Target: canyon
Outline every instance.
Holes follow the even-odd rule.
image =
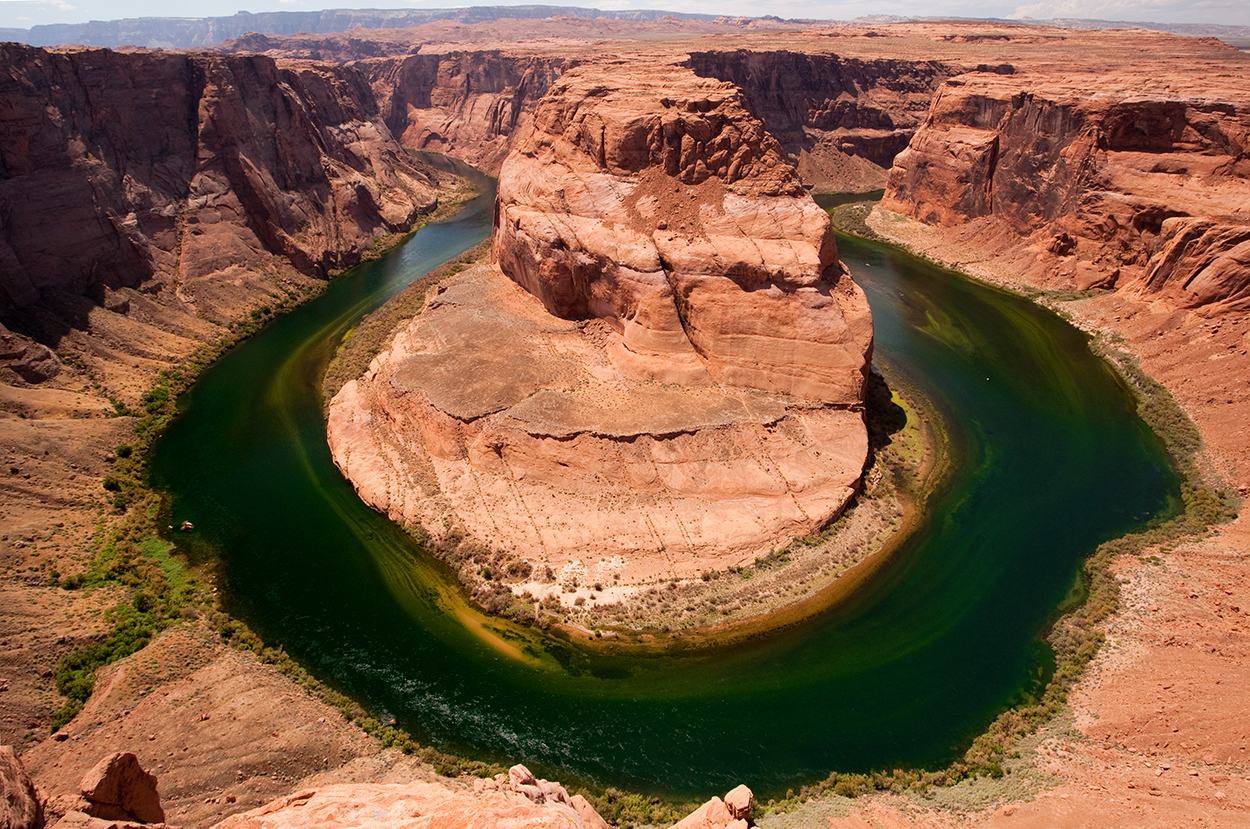
[[[632,65],[734,98],[735,120],[763,127],[751,145],[767,149],[759,193],[797,200],[801,189],[887,192],[868,224],[880,233],[992,282],[1038,290],[1089,329],[1113,333],[1175,397],[1201,430],[1210,467],[1244,495],[1250,485],[1247,292],[1248,58],[1219,42],[1140,32],[1081,32],[997,23],[928,23],[629,39],[628,26],[602,38],[591,25],[536,21],[510,32],[495,22],[468,25],[422,44],[395,35],[240,39],[230,49],[264,46],[267,55],[131,53],[4,46],[0,143],[3,292],[4,519],[0,739],[21,744],[36,781],[53,795],[73,791],[85,769],[54,771],[61,763],[91,764],[110,751],[134,750],[146,768],[185,745],[185,733],[158,729],[168,710],[140,697],[209,688],[224,676],[255,690],[256,707],[232,737],[287,765],[280,773],[259,763],[234,776],[228,756],[177,767],[180,804],[170,822],[201,827],[295,790],[329,765],[378,782],[402,764],[260,661],[225,648],[207,628],[193,644],[150,646],[114,670],[145,672],[119,703],[74,723],[67,741],[50,740],[46,722],[59,701],[50,677],[58,657],[106,630],[105,609],[128,595],[120,583],[79,592],[49,586],[48,571],[83,572],[100,526],[118,522],[99,483],[131,436],[131,420],[114,406],[138,407],[156,377],[267,306],[288,302],[432,210],[442,177],[405,154],[403,147],[442,149],[501,173],[501,206],[519,219],[495,254],[521,285],[481,281],[479,299],[558,312],[539,325],[581,350],[582,366],[604,367],[639,343],[664,344],[630,360],[638,374],[696,370],[686,346],[720,355],[700,366],[721,386],[767,395],[796,391],[776,378],[735,370],[733,350],[717,352],[723,321],[709,320],[706,342],[678,334],[659,292],[633,294],[651,305],[619,306],[525,269],[523,251],[621,264],[620,234],[520,234],[523,226],[573,227],[596,157],[572,154],[559,102],[584,97],[596,71],[630,91],[621,67]],[[1174,825],[1206,815],[1217,825],[1247,825],[1250,783],[1227,749],[1236,749],[1247,659],[1246,529],[1241,519],[1161,554],[1161,562],[1120,561],[1125,607],[1107,628],[1109,643],[1073,699],[1075,724],[1061,736],[1043,736],[1035,764],[1061,782],[1027,803],[994,802],[973,813],[925,812],[885,796],[848,818],[815,802],[800,808],[833,826],[924,821],[932,825],[1075,825],[1092,813],[1102,825]],[[565,154],[566,203],[507,184],[510,152],[520,169],[540,152]],[[841,403],[860,364],[845,363],[804,393]],[[643,211],[604,198],[592,215],[638,234]],[[647,150],[613,158],[633,175],[653,169],[650,144],[595,144]],[[311,727],[280,742],[281,708],[295,703]],[[677,153],[673,176],[687,189],[716,187]],[[821,241],[809,255],[815,280],[836,260]],[[622,321],[641,309],[669,319],[629,330]],[[646,227],[657,257],[677,229]],[[674,252],[701,281],[695,245]],[[1159,697],[1158,717],[1133,703]],[[101,736],[89,755],[78,748],[93,733]],[[725,206],[732,193],[694,199]],[[561,313],[597,321],[580,327]],[[865,353],[863,326],[851,339]]]

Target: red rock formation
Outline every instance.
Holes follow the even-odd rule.
[[[718,797],[714,797],[698,809],[674,825],[671,829],[746,829],[753,824],[750,817],[754,802],[752,791],[743,784],[728,792],[723,801]]]
[[[896,154],[905,148],[926,115],[934,92],[943,80],[959,71],[937,60],[862,59],[787,51],[753,51],[741,50],[692,51],[688,64],[697,74],[734,83],[743,90],[752,112],[781,143],[806,185],[822,189],[870,189],[882,186]]]
[[[1234,74],[1210,71],[1182,75],[1183,87],[1162,86],[1125,71],[1100,76],[1094,93],[1083,76],[968,74],[950,80],[935,98],[928,119],[893,167],[883,207],[929,224],[951,227],[969,225],[982,244],[1013,256],[1033,281],[1061,288],[1118,287],[1164,297],[1176,307],[1205,307],[1209,312],[1250,306],[1250,198],[1250,88]]]
[[[587,822],[570,804],[552,801],[539,804],[521,794],[501,791],[457,792],[433,783],[415,782],[406,784],[344,784],[302,791],[246,813],[234,816],[215,825],[214,829],[334,829],[344,826],[375,825],[389,829],[493,829],[498,826],[513,829],[600,829],[603,820]]]
[[[358,66],[369,78],[383,118],[404,146],[453,154],[492,173],[497,171],[511,147],[511,140],[528,125],[535,103],[545,95],[556,77],[580,61],[575,58],[506,55],[497,50],[421,54],[398,58],[362,61]]]
[[[790,394],[848,405],[860,402],[872,335],[866,300],[841,266],[827,215],[807,197],[776,141],[747,112],[740,92],[730,84],[698,78],[686,69],[658,66],[647,72],[613,74],[574,70],[562,77],[538,108],[532,136],[516,150],[501,170],[493,253],[505,273],[542,300],[551,314],[570,319],[598,317],[613,326],[614,366],[628,376],[694,384],[713,382]]]
[[[163,823],[165,818],[159,799],[156,777],[143,770],[135,754],[119,752],[104,758],[84,776],[80,787],[82,795],[89,805],[83,811],[92,816],[108,820],[127,820],[142,823]]]
[[[0,825],[9,829],[42,829],[45,823],[43,809],[34,786],[22,763],[11,746],[0,746]]]
[[[354,263],[384,233],[405,230],[419,212],[434,205],[434,190],[424,172],[399,149],[380,120],[368,83],[353,69],[251,57],[115,53],[103,50],[52,52],[5,43],[0,50],[0,160],[0,311],[10,314],[60,293],[92,297],[99,303],[112,288],[139,287],[152,294],[177,286],[177,298],[209,312],[230,304],[232,292],[254,272],[289,267],[319,275]]]
[[[482,543],[529,559],[538,573],[552,566],[573,581],[637,584],[741,563],[822,525],[840,512],[856,487],[868,449],[860,407],[873,334],[866,300],[838,262],[828,217],[803,191],[792,169],[732,86],[663,64],[627,77],[571,69],[536,110],[534,131],[508,159],[501,173],[493,250],[501,268],[524,292],[484,265],[446,284],[359,380],[345,385],[330,405],[329,439],[336,462],[369,504],[440,539],[463,530]]]

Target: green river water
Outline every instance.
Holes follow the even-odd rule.
[[[1101,542],[1178,508],[1178,484],[1157,442],[1137,416],[1130,395],[1075,328],[1026,300],[987,288],[888,247],[841,237],[841,254],[870,298],[876,326],[876,363],[892,383],[904,382],[927,397],[944,421],[953,459],[949,475],[916,530],[895,556],[854,596],[804,623],[730,647],[643,657],[599,655],[528,629],[484,617],[469,608],[450,574],[388,521],[362,504],[332,464],[326,444],[318,390],[319,376],[345,330],[404,286],[488,236],[494,195],[486,195],[451,222],[424,228],[405,246],[334,281],[324,295],[276,321],[215,364],[183,398],[183,411],[153,451],[155,481],[172,495],[174,520],[193,520],[197,532],[175,539],[217,559],[226,606],[328,682],[431,745],[476,757],[528,763],[537,773],[698,799],[745,781],[765,797],[837,771],[943,766],[1004,708],[1040,690],[1054,661],[1041,636],[1063,602],[1073,594],[1082,560]]]

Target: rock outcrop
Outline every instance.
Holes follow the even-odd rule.
[[[165,814],[160,802],[156,777],[142,768],[135,754],[127,752],[115,752],[103,758],[84,775],[79,785],[77,794],[63,794],[52,797],[48,803],[48,812],[54,818],[56,826],[84,829],[97,829],[164,824]]]
[[[1182,75],[1176,84],[1161,84],[1124,69],[1099,76],[1096,93],[1085,88],[1086,76],[973,73],[950,79],[934,100],[928,119],[893,167],[882,207],[935,226],[964,229],[963,236],[1014,261],[1029,281],[1061,289],[1117,288],[1162,298],[1178,308],[1204,308],[1206,313],[1250,308],[1250,98],[1243,77],[1212,68]]]
[[[605,77],[601,71],[571,72],[562,77],[536,111],[534,133],[510,157],[501,170],[492,253],[505,273],[541,300],[551,315],[567,319],[599,318],[610,323],[617,370],[636,379],[703,385],[711,383],[785,393],[848,406],[861,402],[872,330],[866,300],[841,266],[827,215],[808,198],[777,143],[747,111],[740,90],[727,83],[701,79],[681,67],[654,67],[647,71]]]
[[[776,143],[746,111],[736,88],[669,65],[626,77],[570,70],[536,109],[533,134],[510,156],[501,173],[493,251],[501,271],[481,266],[444,285],[359,381],[345,385],[330,406],[329,438],[336,462],[368,503],[441,539],[463,530],[487,546],[525,558],[534,572],[559,569],[563,581],[637,584],[739,564],[828,522],[840,512],[857,487],[868,447],[860,408],[873,335],[866,301],[838,261],[828,218],[806,195]]]
[[[754,825],[750,818],[754,802],[752,791],[746,785],[740,785],[727,793],[723,801],[718,797],[714,797],[698,809],[674,825],[671,829],[746,829]]]
[[[43,809],[36,790],[22,763],[11,746],[0,746],[0,827],[7,829],[42,829],[45,823]]]
[[[537,805],[550,804],[554,807],[567,806],[573,810],[584,829],[608,829],[608,825],[588,801],[580,794],[570,796],[565,788],[558,783],[538,778],[524,765],[518,764],[510,768],[508,774],[500,774],[489,780],[479,780],[475,785],[475,792],[496,791],[511,792],[522,795]]]
[[[342,826],[373,825],[387,829],[424,829],[441,826],[450,829],[489,829],[503,825],[512,829],[607,829],[608,825],[581,795],[568,796],[563,787],[535,777],[524,765],[515,765],[507,775],[499,775],[493,780],[477,780],[472,793],[425,782],[401,784],[345,784],[305,790],[220,822],[212,829],[323,829]],[[748,829],[752,824],[753,793],[743,784],[730,791],[723,801],[716,796],[671,829]]]
[[[119,752],[104,758],[84,776],[79,789],[88,806],[82,810],[91,816],[107,820],[120,820],[141,823],[163,823],[165,819],[157,788],[157,779],[142,768],[135,754]]]

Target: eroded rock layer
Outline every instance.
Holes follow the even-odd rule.
[[[503,271],[537,297],[552,314],[568,319],[599,318],[611,324],[616,368],[630,378],[697,385],[715,383],[791,394],[849,406],[860,402],[872,334],[867,302],[841,266],[827,215],[806,194],[778,144],[746,110],[740,91],[728,83],[699,78],[683,67],[663,66],[619,75],[574,70],[563,76],[536,110],[533,134],[511,155],[501,171],[493,254]]]
[[[243,284],[258,272],[288,269],[319,275],[356,263],[381,235],[406,230],[418,214],[435,206],[435,188],[421,167],[408,159],[382,122],[369,85],[358,71],[347,67],[246,56],[123,54],[101,50],[58,52],[4,44],[0,56],[0,312],[31,320],[19,310],[39,303],[65,318],[58,295],[85,296],[103,305],[108,292],[129,287],[186,304],[213,317],[231,317]]]
[[[745,110],[736,88],[670,65],[642,75],[565,74],[535,111],[534,131],[508,159],[501,173],[493,251],[500,269],[483,265],[446,284],[359,380],[344,387],[331,404],[329,434],[336,461],[367,501],[396,519],[423,525],[437,537],[461,529],[490,546],[554,567],[572,567],[631,582],[695,573],[746,561],[826,522],[839,513],[856,488],[868,449],[860,406],[873,335],[866,300],[839,263],[827,215],[807,197],[776,143]]]
[[[949,81],[935,98],[928,118],[907,149],[896,158],[882,207],[932,225],[964,229],[963,235],[978,246],[1018,263],[1024,278],[1056,288],[1078,289],[1114,287],[1163,299],[1176,308],[1203,308],[1209,313],[1250,307],[1250,98],[1243,75],[1214,63],[1164,84],[1123,69],[1100,76],[1092,89],[1087,75],[969,73]]]
[[[552,316],[536,300],[489,266],[478,266],[445,287],[375,361],[363,379],[346,384],[330,405],[329,436],[333,457],[365,501],[397,521],[421,525],[438,538],[460,528],[496,549],[510,550],[538,565],[582,570],[582,582],[619,577],[628,583],[701,573],[704,568],[736,565],[818,526],[838,513],[855,489],[868,447],[861,412],[778,395],[712,384],[695,387],[628,379],[615,366],[612,331],[600,321],[571,321]]]
[[[744,91],[752,112],[782,144],[805,184],[819,190],[871,190],[883,186],[895,156],[904,149],[925,117],[933,94],[942,81],[960,70],[936,60],[859,59],[830,54],[806,54],[791,50],[760,51],[740,50],[691,51],[689,65],[699,75],[732,82]]]

